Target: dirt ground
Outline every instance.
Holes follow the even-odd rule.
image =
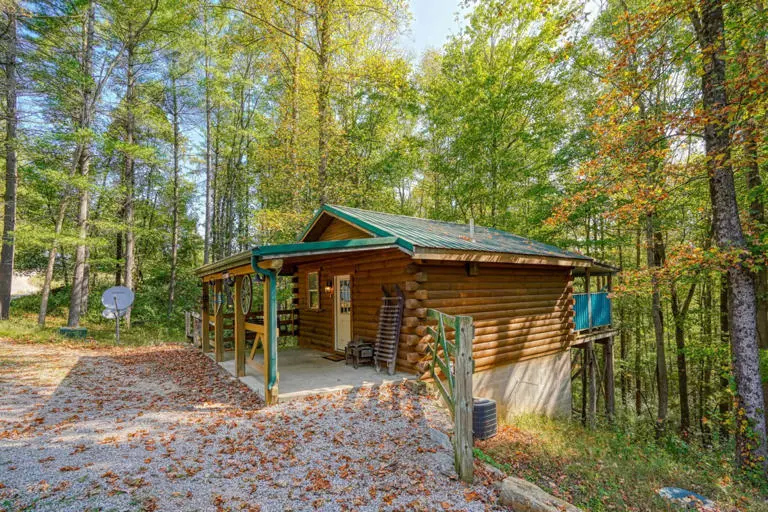
[[[413,395],[402,385],[360,390],[265,407],[259,397],[233,379],[208,358],[188,347],[95,348],[0,341],[0,510],[383,510],[487,510],[495,500],[490,481],[481,477],[473,487],[457,481],[450,467],[451,455],[437,429],[445,428],[445,418],[430,399]]]

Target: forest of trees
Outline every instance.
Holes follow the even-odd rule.
[[[768,16],[761,0],[724,3],[719,0],[607,0],[603,2],[465,0],[463,29],[417,58],[402,48],[411,17],[407,0],[44,0],[16,3],[4,0],[0,35],[3,75],[3,243],[0,261],[0,319],[9,317],[11,271],[35,271],[44,279],[38,324],[44,325],[52,289],[66,289],[69,326],[76,326],[88,316],[88,295],[116,283],[131,287],[144,298],[127,321],[181,325],[183,310],[195,308],[199,293],[192,268],[256,245],[293,240],[318,205],[327,202],[436,219],[477,222],[576,250],[622,268],[615,287],[614,314],[618,327],[617,382],[621,421],[646,421],[658,433],[709,446],[735,439],[737,458],[744,468],[766,473],[764,397],[768,340],[767,189]]]

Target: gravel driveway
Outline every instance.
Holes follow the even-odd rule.
[[[179,345],[135,349],[31,344],[0,341],[0,510],[402,510],[486,510],[495,499],[487,485],[466,486],[450,476],[445,463],[451,456],[430,427],[444,427],[445,418],[429,399],[412,395],[403,385],[361,390],[302,400],[264,409],[263,401],[197,351]]]

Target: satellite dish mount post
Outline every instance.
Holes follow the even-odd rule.
[[[115,325],[116,333],[116,344],[119,345],[120,343],[120,331],[119,327],[120,323],[120,312],[118,306],[117,297],[114,297],[115,313],[115,319],[116,327]]]
[[[120,341],[120,318],[132,305],[135,297],[133,291],[126,287],[118,286],[106,290],[102,295],[102,303],[106,309],[101,313],[107,319],[115,318],[115,328],[116,344],[119,345]]]

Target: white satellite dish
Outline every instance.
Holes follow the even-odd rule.
[[[113,309],[104,309],[102,312],[102,316],[106,319],[114,319],[119,318],[124,316],[127,310],[121,310],[117,311]]]
[[[122,286],[116,286],[106,290],[102,296],[102,303],[107,309],[118,310],[124,310],[128,308],[133,304],[134,298],[134,292],[129,288]]]
[[[134,298],[134,292],[128,288],[123,286],[118,286],[107,289],[102,296],[102,303],[106,308],[101,314],[106,318],[115,320],[116,342],[119,345],[119,328],[120,318],[125,315],[129,307],[133,304]]]

